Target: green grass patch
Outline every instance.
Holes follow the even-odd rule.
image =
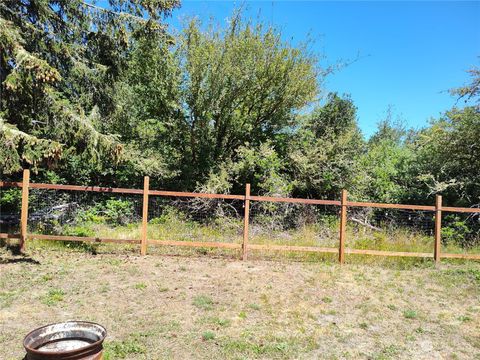
[[[137,354],[144,354],[146,350],[144,346],[140,342],[137,337],[133,337],[122,341],[109,341],[105,342],[104,359],[105,360],[126,359],[130,357],[130,355]]]
[[[214,303],[212,298],[206,295],[199,295],[193,298],[193,305],[200,309],[205,310],[212,310],[213,308]]]
[[[258,310],[257,311],[261,309],[261,306],[255,303],[252,303],[248,305],[249,308],[254,310]]]
[[[202,340],[207,341],[215,339],[215,333],[211,331],[206,331],[202,333]]]
[[[135,284],[135,289],[139,290],[143,290],[147,288],[147,285],[144,283],[139,283]]]
[[[418,315],[416,311],[414,310],[408,309],[404,311],[403,314],[406,319],[414,319],[418,317]]]
[[[49,306],[53,306],[60,302],[62,302],[64,299],[65,294],[63,290],[59,289],[51,289],[44,297],[41,302]]]
[[[275,337],[269,338],[249,338],[238,338],[240,339],[225,338],[219,339],[218,342],[223,352],[225,357],[239,359],[254,359],[258,358],[265,359],[282,359],[294,357],[301,352],[307,352],[317,347],[313,337],[302,337],[280,338]]]
[[[400,347],[396,345],[392,344],[391,345],[384,347],[380,352],[373,355],[372,359],[377,360],[387,360],[395,358],[401,351]]]

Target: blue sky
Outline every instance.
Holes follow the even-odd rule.
[[[316,41],[313,50],[319,54],[326,56],[323,65],[333,64],[338,61],[352,59],[360,55],[357,61],[330,77],[325,84],[326,90],[350,94],[358,109],[359,124],[365,135],[370,136],[389,106],[393,107],[395,117],[401,117],[409,127],[419,128],[427,124],[430,117],[436,117],[455,104],[455,100],[446,92],[449,88],[460,86],[470,80],[465,71],[479,64],[480,42],[480,2],[364,2],[282,1],[245,1],[245,16],[261,19],[282,29],[285,38],[300,43],[310,34]],[[174,12],[169,22],[174,28],[179,29],[182,18],[196,16],[207,21],[212,16],[218,23],[223,23],[242,2],[224,1],[182,1],[182,7]]]

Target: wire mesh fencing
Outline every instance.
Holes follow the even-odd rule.
[[[280,257],[297,259],[301,258],[334,257],[338,249],[339,206],[284,202],[252,201],[250,205],[248,246],[251,250],[249,250],[249,258],[256,257]]]
[[[93,192],[82,192],[46,189],[31,189],[29,197],[28,230],[29,234],[41,234],[64,235],[93,237],[92,236],[115,238],[116,233],[124,236],[126,232],[134,232],[133,238],[138,237],[137,226],[142,217],[142,200],[140,196],[128,194],[116,194]]]
[[[26,240],[50,240],[98,243],[121,243],[131,246],[144,255],[155,248],[179,253],[178,249],[188,248],[203,253],[226,253],[244,258],[278,256],[300,259],[326,257],[344,262],[345,255],[375,255],[396,257],[447,258],[480,259],[480,209],[442,207],[441,196],[437,196],[435,205],[415,205],[387,204],[347,201],[347,191],[342,191],[341,200],[324,200],[251,196],[249,184],[244,195],[229,195],[150,190],[148,176],[143,189],[104,188],[99,187],[29,183],[29,173],[26,169],[22,183],[0,182],[0,216],[0,239],[18,238],[22,250]]]
[[[150,245],[197,247],[197,251],[206,252],[208,247],[213,243],[218,247],[234,249],[240,249],[243,231],[243,201],[234,199],[216,199],[189,197],[155,196],[149,196],[147,237]]]
[[[480,213],[444,212],[442,219],[442,227],[441,231],[442,239],[442,253],[450,253],[480,255]]]
[[[435,220],[433,211],[412,210],[404,209],[391,209],[368,207],[363,207],[357,208],[353,207],[348,209],[348,222],[346,247],[350,249],[365,249],[383,251],[390,251],[412,253],[431,253],[434,245],[434,232]]]

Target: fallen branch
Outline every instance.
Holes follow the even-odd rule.
[[[369,228],[376,231],[382,231],[382,229],[374,226],[368,223],[355,218],[350,218],[350,220],[357,223],[361,225]]]

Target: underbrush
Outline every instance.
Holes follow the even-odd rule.
[[[207,221],[195,221],[178,212],[171,211],[150,220],[148,226],[148,239],[157,240],[192,241],[202,241],[241,244],[243,235],[243,222],[241,218],[218,218]],[[328,221],[306,224],[289,229],[271,228],[260,223],[252,223],[250,229],[249,244],[321,247],[338,249],[338,221],[330,219]],[[414,231],[406,227],[390,228],[379,231],[370,229],[357,225],[348,225],[346,248],[407,252],[433,253],[433,235]],[[76,223],[63,225],[60,232],[61,235],[122,239],[141,239],[141,222],[137,221],[125,223],[113,222],[105,218],[83,213]],[[138,245],[128,245],[37,240],[33,242],[29,242],[29,246],[37,247],[64,248],[76,251],[84,251],[93,253],[123,251],[137,253]],[[337,261],[337,253],[329,253],[259,250],[250,249],[248,258],[281,259],[304,261],[320,261],[333,262]],[[382,257],[350,254],[346,257],[348,263],[378,263],[403,267],[407,266],[429,266],[434,262],[429,258],[410,258],[404,257],[386,258]],[[201,248],[178,248],[149,245],[149,253],[163,253],[187,255],[224,255],[237,258],[240,254],[238,250],[232,250]],[[480,254],[480,246],[465,248],[455,241],[448,241],[443,247],[442,252]]]

